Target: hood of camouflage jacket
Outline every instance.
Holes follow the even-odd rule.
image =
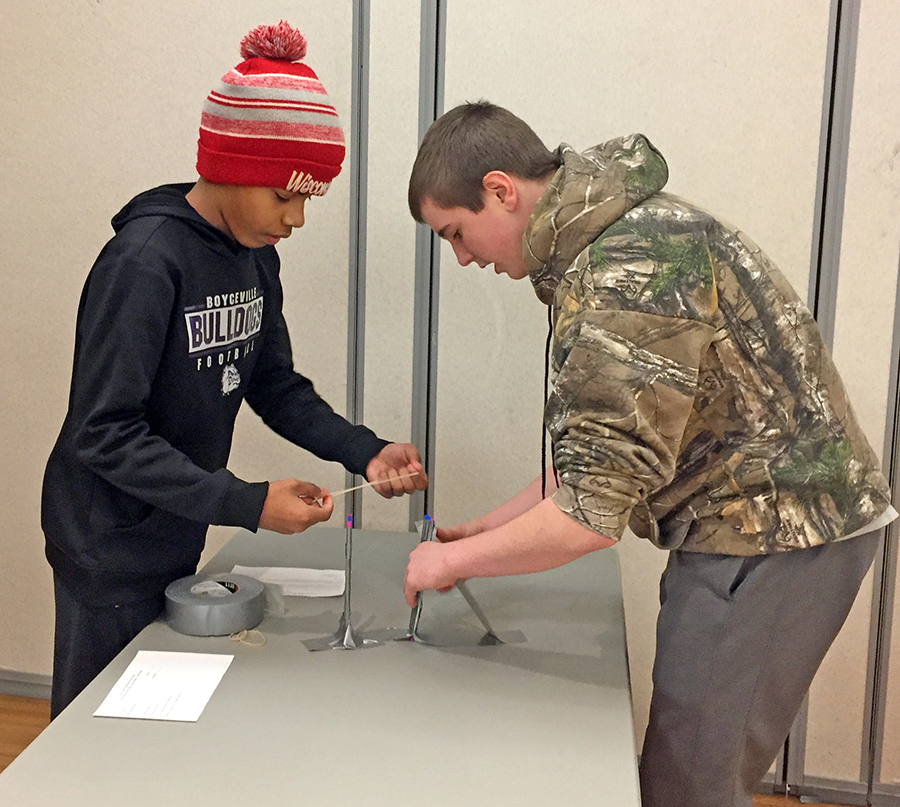
[[[599,236],[601,232],[634,207],[661,190],[669,177],[666,161],[643,134],[634,134],[611,140],[581,153],[562,143],[556,151],[563,163],[536,204],[524,235],[524,259],[537,296],[545,304],[550,304],[559,281],[575,257]]]

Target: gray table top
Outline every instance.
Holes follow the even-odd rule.
[[[268,615],[259,627],[268,639],[264,647],[249,647],[223,638],[179,635],[160,620],[146,628],[69,707],[0,776],[0,805],[84,807],[235,804],[388,805],[403,799],[435,806],[574,805],[593,803],[639,807],[639,799],[618,560],[614,551],[603,551],[550,572],[518,577],[470,580],[469,585],[497,631],[521,630],[526,642],[496,646],[432,647],[401,640],[364,650],[309,651],[302,642],[337,630],[344,599],[287,597],[284,615]],[[95,718],[92,714],[140,649],[234,654],[234,659],[197,723]],[[418,540],[415,534],[355,531],[353,544],[352,623],[363,633],[408,625],[409,611],[401,596],[405,558]],[[204,569],[209,572],[230,571],[233,565],[344,568],[344,529],[315,528],[295,537],[240,531]],[[476,619],[458,592],[427,596],[421,624],[438,636],[478,636]]]

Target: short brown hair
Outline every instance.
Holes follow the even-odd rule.
[[[548,149],[526,123],[507,110],[484,100],[462,104],[448,111],[433,123],[423,139],[411,172],[408,194],[410,212],[416,221],[422,223],[421,206],[426,197],[442,208],[463,207],[477,213],[483,206],[483,177],[492,170],[499,170],[523,179],[539,179],[556,170],[560,164],[560,158]]]

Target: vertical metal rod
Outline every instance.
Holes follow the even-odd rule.
[[[860,0],[832,0],[829,27],[829,40],[821,124],[819,164],[811,260],[811,277],[808,292],[808,303],[829,348],[833,343],[844,203],[846,186],[851,116],[860,9]]]
[[[348,514],[346,520],[345,551],[345,577],[344,600],[344,618],[348,626],[351,621],[351,592],[352,570],[352,529],[353,521],[352,516]]]
[[[433,509],[435,483],[434,472],[435,467],[438,312],[440,244],[434,233],[424,225],[416,225],[413,362],[411,424],[412,440],[419,448],[429,480],[429,489],[411,496],[409,508],[409,529],[414,531],[416,522]],[[443,109],[446,14],[446,0],[421,0],[419,104],[419,142]]]
[[[898,526],[896,521],[886,528],[882,549],[876,561],[870,635],[866,695],[867,710],[864,729],[867,746],[863,761],[863,775],[868,784],[869,801],[881,776],[881,759],[886,711],[888,675],[892,635],[892,625],[900,549],[898,545]],[[893,502],[900,502],[900,272],[895,297],[894,324],[891,354],[889,389],[890,398],[886,422],[883,464],[891,489]]]
[[[828,348],[833,344],[845,191],[846,187],[850,124],[857,44],[860,0],[832,0],[830,15],[820,139],[819,169],[817,185],[808,303]],[[808,703],[808,695],[789,734],[785,752],[784,782],[787,792],[795,794],[802,787],[805,773],[805,756]]]
[[[353,46],[351,98],[350,153],[350,177],[351,185],[349,245],[347,398],[346,417],[353,423],[361,423],[364,417],[365,343],[367,189],[369,75],[370,0],[353,0]],[[347,506],[357,525],[362,526],[362,490],[349,493]],[[346,478],[348,488],[356,486],[356,476],[347,471]]]

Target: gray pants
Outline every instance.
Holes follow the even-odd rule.
[[[662,579],[650,716],[640,766],[643,807],[752,807],[751,795],[776,758],[822,659],[844,622],[877,549],[880,533],[872,533],[837,543],[775,555],[745,558],[673,551]]]

